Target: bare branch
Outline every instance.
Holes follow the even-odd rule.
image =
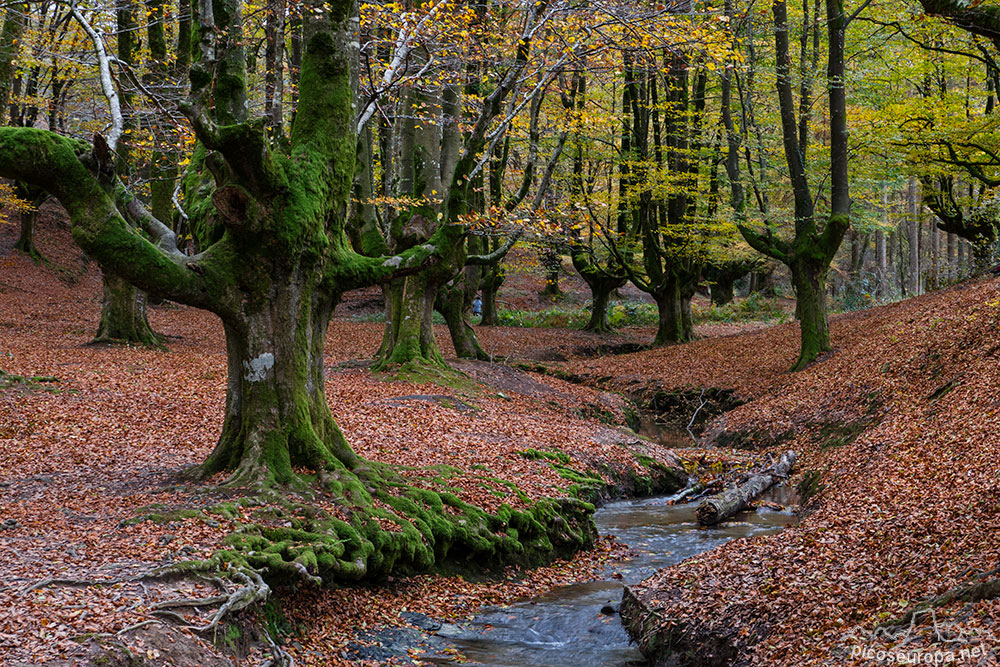
[[[107,100],[112,121],[112,126],[106,138],[109,148],[114,151],[123,131],[124,123],[120,100],[112,78],[110,66],[111,60],[106,47],[103,34],[91,25],[77,7],[75,3],[70,3],[70,10],[73,16],[93,42],[94,50],[98,62],[100,82],[103,94]]]

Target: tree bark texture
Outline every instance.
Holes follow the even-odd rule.
[[[786,478],[793,467],[796,459],[794,452],[789,451],[781,455],[777,463],[762,473],[756,474],[737,486],[702,501],[696,510],[696,518],[701,525],[715,525],[740,512],[750,508],[752,501],[778,482]]]

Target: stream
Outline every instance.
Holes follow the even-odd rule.
[[[631,644],[616,612],[620,603],[623,584],[635,584],[662,568],[711,549],[733,539],[776,532],[797,520],[790,511],[761,510],[742,514],[719,527],[701,529],[695,520],[694,511],[697,503],[669,505],[669,496],[609,503],[595,512],[595,521],[601,535],[614,535],[635,552],[633,559],[619,562],[606,572],[606,580],[561,587],[527,601],[501,608],[486,608],[472,620],[458,625],[444,624],[436,634],[457,649],[466,659],[461,664],[496,667],[571,667],[645,665],[642,655]],[[776,486],[763,497],[783,505],[794,500],[790,489]],[[424,657],[437,665],[460,664],[452,658],[440,655]]]

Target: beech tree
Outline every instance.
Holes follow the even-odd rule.
[[[407,79],[413,81],[398,94],[392,123],[380,126],[380,162],[384,176],[393,175],[384,187],[393,203],[384,214],[382,225],[375,224],[375,216],[363,212],[362,249],[367,254],[401,251],[424,243],[442,225],[461,223],[472,216],[485,214],[484,172],[492,150],[502,143],[510,125],[522,108],[530,108],[532,132],[523,188],[503,206],[506,213],[519,206],[531,189],[538,146],[537,118],[544,93],[575,49],[553,56],[545,52],[553,38],[540,39],[541,32],[557,30],[554,19],[566,9],[558,4],[539,1],[529,13],[510,13],[480,5],[453,12],[449,20],[457,22],[435,38],[425,37],[415,49],[418,36],[410,23],[421,25],[448,7],[444,1],[426,5],[404,21],[394,45],[381,59],[389,61],[381,80]],[[440,245],[436,261],[410,275],[392,280],[385,289],[387,325],[374,368],[396,372],[436,373],[446,368],[434,335],[432,316],[435,308],[445,317],[458,356],[488,360],[464,316],[478,287],[481,268],[497,263],[511,247],[511,240],[488,252],[480,238],[464,238],[446,248]],[[500,62],[481,62],[479,52],[469,53],[471,62],[448,58],[448,54],[465,46],[455,33],[460,30],[470,40],[492,50]],[[546,191],[551,170],[538,183],[538,194]],[[554,153],[562,152],[563,138]]]
[[[831,347],[826,304],[826,278],[830,265],[850,225],[850,200],[848,180],[848,140],[844,62],[845,31],[848,23],[841,0],[826,0],[826,22],[828,34],[827,82],[829,99],[830,158],[828,175],[830,187],[828,212],[824,215],[817,211],[816,196],[808,178],[806,164],[810,133],[811,83],[809,76],[802,76],[798,110],[793,94],[788,12],[786,0],[775,0],[772,6],[777,74],[776,83],[783,149],[794,201],[794,223],[791,239],[782,236],[763,195],[754,185],[764,224],[763,230],[750,223],[746,195],[741,173],[741,146],[754,123],[745,95],[740,100],[743,121],[738,132],[733,114],[732,73],[727,71],[723,78],[722,109],[728,144],[726,167],[732,192],[731,202],[738,226],[749,246],[789,267],[796,296],[796,316],[800,324],[800,352],[792,370],[802,369]],[[807,2],[803,19],[804,33],[812,26],[817,35],[812,47],[813,59],[819,58],[818,17],[809,21]],[[801,60],[805,74],[809,42],[803,38]],[[727,0],[727,13],[733,18],[732,1]]]
[[[568,499],[544,500],[523,511],[503,506],[492,516],[451,494],[412,487],[388,467],[359,459],[334,420],[325,394],[324,344],[331,313],[342,292],[419,272],[454,250],[466,232],[461,225],[443,224],[424,242],[393,256],[368,257],[353,250],[346,234],[357,151],[356,80],[359,20],[352,0],[302,3],[303,48],[296,111],[287,138],[266,118],[250,118],[240,1],[199,0],[196,24],[200,56],[190,67],[190,94],[182,106],[200,145],[189,171],[208,175],[199,188],[188,188],[188,209],[204,211],[201,223],[215,228],[214,241],[192,256],[179,251],[175,233],[143,207],[116,177],[116,158],[101,134],[90,143],[35,128],[0,127],[0,176],[30,182],[57,197],[71,217],[73,238],[108,271],[157,296],[211,311],[220,317],[225,332],[228,366],[225,413],[220,440],[198,471],[205,476],[229,470],[228,484],[262,490],[275,485],[305,486],[304,471],[346,508],[350,519],[319,515],[309,521],[309,530],[258,527],[234,537],[222,558],[296,577],[348,579],[379,576],[397,568],[426,569],[444,557],[470,558],[482,566],[516,556],[524,564],[574,550],[594,539],[588,504]],[[534,19],[541,8],[533,4],[524,10]]]

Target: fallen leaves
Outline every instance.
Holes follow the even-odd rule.
[[[0,541],[0,657],[33,664],[56,659],[84,660],[86,638],[143,622],[162,594],[127,580],[159,564],[208,557],[240,523],[262,520],[238,507],[232,516],[168,514],[170,508],[205,508],[227,498],[212,488],[221,478],[190,486],[181,473],[206,458],[218,438],[224,405],[226,362],[222,329],[214,315],[172,306],[151,309],[153,329],[168,336],[169,351],[87,345],[98,323],[100,279],[93,263],[65,283],[51,270],[16,254],[0,276],[0,368],[14,375],[58,377],[54,391],[22,391],[19,387],[0,389],[0,520],[13,522]],[[493,509],[504,503],[520,506],[545,496],[565,495],[568,484],[546,461],[527,460],[518,453],[528,448],[564,452],[573,461],[596,458],[623,466],[638,466],[633,455],[607,435],[609,429],[579,417],[577,411],[601,401],[599,392],[540,376],[504,375],[484,364],[475,372],[504,383],[505,400],[492,390],[443,402],[422,400],[419,395],[442,394],[440,387],[378,381],[363,369],[341,368],[340,361],[370,358],[378,346],[382,325],[335,321],[328,334],[327,395],[336,418],[359,454],[400,467],[417,486],[456,488],[464,499]],[[395,580],[388,587],[307,593],[289,604],[310,623],[293,651],[304,664],[334,664],[336,650],[358,624],[399,623],[398,610],[408,605],[444,615],[466,613],[485,602],[508,600],[538,588],[585,577],[617,548],[604,542],[601,547],[572,561],[487,585],[431,576]],[[37,229],[45,254],[63,266],[82,266],[53,210],[46,208]],[[52,587],[25,593],[24,588],[44,578],[88,580],[85,585]],[[494,348],[525,341],[521,333],[500,330]],[[564,335],[557,332],[540,332],[542,344]],[[132,522],[139,515],[159,513],[161,520]],[[440,339],[447,354],[446,329]]]

